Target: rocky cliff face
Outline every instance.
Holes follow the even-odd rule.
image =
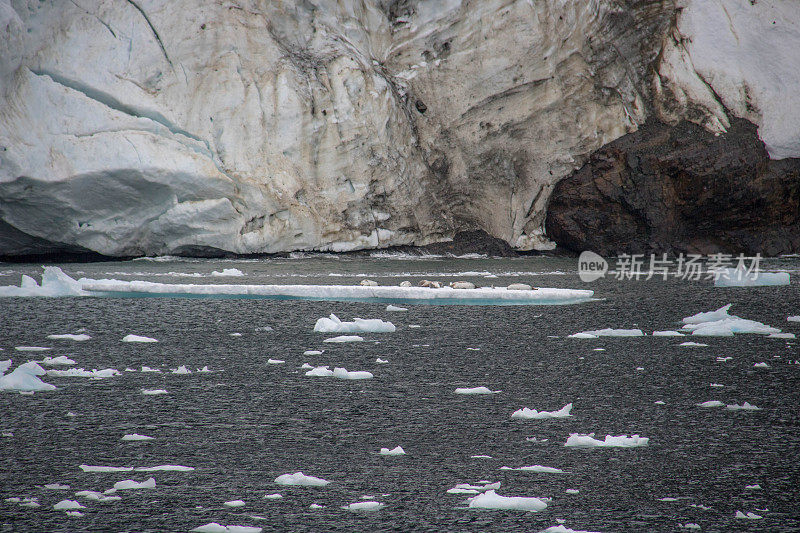
[[[459,231],[480,229],[522,250],[553,248],[543,228],[549,195],[557,182],[582,166],[592,153],[657,116],[673,125],[687,119],[717,133],[726,131],[735,116],[751,119],[773,158],[800,156],[798,73],[800,69],[800,12],[793,0],[751,1],[517,0],[228,0],[0,0],[0,255],[89,250],[108,255],[250,253],[302,250],[348,250],[445,241]]]

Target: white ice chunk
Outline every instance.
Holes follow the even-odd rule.
[[[524,466],[515,468],[504,466],[500,467],[501,470],[508,470],[528,472],[543,473],[566,473],[562,470],[557,468],[544,466],[540,465],[533,465],[529,466]]]
[[[530,409],[526,407],[518,410],[512,413],[511,417],[521,419],[540,419],[561,418],[565,418],[571,416],[570,412],[573,406],[573,403],[569,403],[562,408],[556,411],[538,411],[535,409]]]
[[[386,311],[393,312],[397,312],[408,311],[408,309],[403,307],[401,307],[390,304],[386,306]]]
[[[78,501],[70,500],[65,499],[60,501],[52,506],[56,510],[66,510],[81,509],[86,507],[77,502]]]
[[[667,337],[676,336],[683,336],[684,334],[677,331],[671,330],[666,330],[662,331],[654,331],[651,336],[663,336]]]
[[[315,377],[329,377],[333,376],[333,371],[331,371],[327,365],[325,366],[321,366],[315,367],[305,373],[306,376]]]
[[[792,333],[773,333],[768,335],[768,338],[789,339],[795,339],[796,335]]]
[[[293,474],[284,474],[279,476],[275,479],[275,483],[281,485],[289,485],[308,486],[323,487],[329,484],[331,482],[320,478],[306,475],[301,472],[297,472]]]
[[[383,358],[378,357],[375,362],[379,364],[386,364],[390,362],[387,360],[381,359]]]
[[[320,509],[325,508],[323,507],[325,506],[314,503],[313,503],[308,507],[311,509]]]
[[[485,455],[473,455],[469,457],[475,459],[491,459],[492,457],[493,456]]]
[[[192,529],[191,532],[202,533],[261,533],[264,529],[260,527],[243,526],[239,525],[232,525],[224,526],[216,522],[212,522]]]
[[[344,368],[336,367],[333,372],[332,376],[340,379],[351,380],[355,380],[370,379],[374,377],[372,373],[365,371],[349,371]]]
[[[695,523],[679,523],[679,527],[686,529],[696,530],[700,530],[701,526],[699,524]]]
[[[192,372],[184,365],[181,365],[171,371],[174,374],[189,374]]]
[[[723,402],[716,400],[710,400],[712,401],[708,401],[697,404],[697,406],[705,408],[708,408],[721,407],[725,405]]]
[[[577,489],[566,489],[565,493],[573,495],[578,494],[581,492]]]
[[[377,333],[394,332],[396,329],[393,323],[384,321],[380,319],[368,319],[354,318],[354,322],[342,322],[335,314],[331,314],[329,318],[321,318],[315,323],[314,332],[331,333]]]
[[[138,482],[130,479],[117,482],[113,485],[113,490],[117,491],[120,490],[130,490],[147,489],[151,489],[156,487],[156,482],[154,478],[151,477],[146,480],[142,482]]]
[[[324,351],[316,350],[307,350],[303,352],[303,355],[321,355],[323,352]]]
[[[121,497],[112,495],[108,495],[95,491],[87,490],[79,491],[74,494],[77,496],[83,497],[90,500],[102,502],[113,501],[117,501],[121,500]],[[106,492],[115,492],[114,488]]]
[[[49,366],[66,365],[73,365],[77,363],[68,357],[64,355],[53,358],[47,356],[41,361],[38,363]]]
[[[0,376],[0,390],[14,390],[22,392],[48,391],[57,389],[54,385],[42,381],[39,377],[47,373],[40,365],[33,361],[29,361],[19,366],[10,373]]]
[[[381,448],[379,453],[382,455],[390,456],[405,455],[406,453],[400,445],[392,449],[386,448]]]
[[[699,343],[691,341],[687,341],[680,344],[679,346],[696,347],[707,347],[708,345],[703,343]]]
[[[159,340],[149,337],[130,334],[123,337],[122,342],[130,342],[151,343],[155,343]]]
[[[48,339],[61,340],[83,341],[90,340],[91,336],[84,334],[53,334],[47,336]]]
[[[232,333],[230,333],[229,336],[234,337],[241,337],[242,335],[242,333],[236,332]]]
[[[143,435],[136,433],[130,434],[124,434],[121,440],[126,441],[144,441],[153,440],[154,438],[149,436]]]
[[[279,493],[271,493],[273,494],[268,494],[264,495],[263,499],[270,499],[272,500],[277,499],[281,499],[284,497]]]
[[[480,395],[497,394],[503,391],[493,391],[483,385],[478,387],[468,388],[456,388],[454,392],[457,394],[468,395]]]
[[[562,524],[558,524],[560,525],[550,527],[546,529],[541,531],[540,533],[599,533],[601,532],[596,532],[585,530],[578,530],[570,529]]]
[[[379,510],[385,506],[385,504],[375,501],[363,501],[359,502],[356,502],[342,507],[343,509],[351,511],[375,511]]]
[[[469,508],[497,509],[518,510],[531,511],[539,511],[544,510],[547,506],[547,502],[543,499],[532,497],[509,497],[498,495],[493,489],[469,499]]]
[[[10,359],[6,359],[8,360],[4,360],[0,361],[0,375],[3,375],[12,365],[12,360]]]
[[[133,471],[133,467],[123,467],[103,466],[99,466],[83,465],[83,464],[78,467],[83,471],[88,472],[108,473],[115,472],[126,472]]]
[[[737,519],[762,519],[763,517],[754,513],[750,512],[746,513],[746,514],[741,511],[737,510],[734,517]]]
[[[643,336],[644,334],[641,329],[620,329],[607,328],[603,329],[580,332],[585,335],[591,335],[594,337],[601,337],[605,336],[612,337],[636,337]],[[582,338],[591,338],[589,337],[579,337]]]
[[[622,447],[626,448],[633,447],[647,446],[650,438],[640,437],[637,433],[629,437],[627,435],[617,436],[607,435],[603,441],[594,439],[594,434],[579,434],[575,433],[570,435],[565,444],[568,447]]]
[[[514,284],[509,284],[506,289],[509,290],[523,290],[527,291],[529,290],[533,290],[533,287],[531,285],[522,283],[512,283]]]
[[[208,367],[207,365],[197,370],[198,372],[205,373],[212,372]]]
[[[120,375],[120,373],[117,369],[109,368],[100,370],[94,369],[90,370],[86,370],[82,368],[70,368],[72,369],[60,370],[47,370],[47,375],[61,377],[81,377],[97,379],[103,379]]]
[[[226,268],[221,271],[212,271],[211,276],[216,277],[241,277],[245,275],[242,271],[236,268]]]
[[[273,359],[268,359],[267,363],[270,364],[284,364],[285,362],[285,360]]]
[[[755,485],[749,485],[745,486],[745,489],[752,490],[760,490],[761,488],[762,487],[758,484],[753,484]]]
[[[758,362],[760,363],[755,363],[754,366],[756,368],[770,368],[770,364],[769,366],[766,362]]]
[[[699,324],[686,324],[683,329],[692,330],[692,335],[703,336],[731,336],[735,333],[742,333],[765,334],[780,333],[779,329],[771,327],[760,322],[740,318],[732,316],[716,321],[710,321]]]
[[[152,368],[148,366],[142,366],[141,368],[141,372],[150,372],[159,373],[162,371],[161,370],[156,368]]]
[[[579,332],[581,333],[577,333],[573,334],[567,336],[570,338],[590,339],[594,339],[598,338],[598,336],[590,333]]]
[[[744,269],[738,269],[728,268],[723,270],[719,276],[715,279],[714,287],[745,287],[768,286],[784,286],[790,284],[790,274],[786,272],[771,273],[759,272],[753,272],[749,273]]]
[[[195,470],[195,468],[181,465],[171,465],[161,465],[150,467],[136,467],[134,471],[141,472],[167,471],[182,472],[186,472]]]
[[[164,389],[142,389],[142,394],[145,395],[161,395],[168,394],[168,391]]]
[[[683,324],[698,324],[706,322],[712,322],[731,317],[728,312],[732,304],[728,304],[714,311],[706,312],[701,312],[691,316],[683,318]]]
[[[82,284],[70,277],[57,267],[43,267],[42,281],[41,286],[32,278],[26,275],[22,275],[21,283],[19,287],[13,286],[4,286],[0,287],[0,297],[8,296],[27,297],[49,297],[72,296],[87,296],[89,293],[82,290]]]
[[[360,342],[365,340],[362,337],[353,335],[345,335],[326,339],[322,342],[329,343],[337,343],[356,342]]]
[[[761,410],[760,408],[745,401],[742,405],[732,404],[726,405],[726,409],[731,410],[743,410],[752,411]]]
[[[242,500],[230,500],[232,501],[227,501],[223,503],[224,506],[233,508],[245,506],[245,502]]]
[[[15,350],[19,351],[28,352],[39,352],[48,351],[52,349],[51,347],[28,346],[15,346]]]

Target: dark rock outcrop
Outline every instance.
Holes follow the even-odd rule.
[[[716,136],[686,121],[674,127],[651,121],[636,132],[624,136],[596,151],[584,166],[557,184],[550,201],[546,221],[547,235],[560,246],[575,251],[591,250],[604,255],[623,253],[718,253],[775,255],[800,252],[800,159],[771,160],[752,123],[736,119],[727,134]]]

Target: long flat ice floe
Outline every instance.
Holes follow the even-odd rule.
[[[540,465],[532,465],[530,466],[525,466],[513,468],[514,467],[503,466],[499,468],[502,470],[506,470],[527,472],[542,473],[566,473],[562,470],[557,468],[544,466]]]
[[[339,336],[331,338],[326,339],[322,342],[329,343],[339,343],[356,342],[360,342],[364,341],[363,337],[358,336],[354,335],[342,335],[344,336]]]
[[[569,403],[562,408],[556,411],[538,411],[535,409],[530,409],[526,407],[518,410],[512,413],[511,418],[526,419],[539,419],[562,418],[570,417],[573,404]]]
[[[52,369],[46,371],[48,376],[63,377],[81,377],[98,379],[102,379],[120,375],[120,373],[117,369],[110,368],[99,370],[95,369],[89,370],[85,370],[82,368],[72,368],[64,370],[58,370]]]
[[[579,434],[575,433],[570,435],[565,444],[566,447],[621,447],[625,448],[647,446],[650,438],[633,435],[629,437],[627,435],[617,436],[607,435],[603,441],[594,438],[594,434]]]
[[[59,340],[85,341],[91,339],[91,336],[84,334],[53,334],[47,336],[48,339]]]
[[[280,485],[288,485],[305,486],[322,487],[326,486],[331,482],[320,478],[306,475],[301,472],[297,472],[293,474],[284,474],[277,477],[274,482]]]
[[[77,363],[73,360],[64,355],[53,358],[47,356],[41,361],[37,361],[41,364],[49,366],[66,365],[73,365]]]
[[[394,332],[396,329],[393,323],[384,321],[380,319],[366,319],[356,318],[351,322],[342,322],[335,314],[331,314],[329,318],[321,318],[315,323],[314,332],[331,333],[377,333]]]
[[[714,311],[698,313],[683,319],[684,325],[682,329],[690,333],[694,336],[732,336],[737,333],[744,333],[768,335],[781,333],[781,330],[753,320],[744,319],[728,313],[732,304],[728,304]]]
[[[546,529],[541,531],[540,533],[603,533],[601,532],[592,531],[584,530],[577,530],[571,529],[567,527],[562,524],[556,526],[552,526]]]
[[[570,335],[568,336],[572,338],[594,338],[607,336],[608,337],[639,337],[645,334],[639,329],[622,329],[604,328],[606,329],[584,331],[576,334]]]
[[[495,490],[490,490],[469,499],[469,508],[493,509],[510,510],[535,511],[543,511],[547,506],[547,500],[534,497],[510,497],[498,495]]]
[[[466,388],[455,388],[455,394],[468,395],[482,395],[497,394],[503,391],[493,391],[483,385],[478,387]]]
[[[133,471],[133,467],[125,467],[103,466],[82,465],[84,464],[78,466],[84,472],[110,473],[117,472],[128,472]]]
[[[244,285],[222,284],[169,284],[144,281],[129,281],[110,279],[101,280],[84,278],[75,280],[56,267],[45,267],[41,286],[32,278],[24,275],[20,286],[0,286],[0,296],[132,296],[136,297],[151,296],[184,297],[297,299],[334,301],[357,301],[391,303],[413,303],[479,305],[549,305],[582,303],[591,300],[594,291],[581,289],[538,288],[534,290],[512,290],[489,287],[470,289],[415,287],[345,285]]]
[[[379,510],[385,506],[386,504],[375,501],[363,501],[359,502],[352,503],[342,507],[343,509],[351,511],[375,511]]]
[[[121,342],[133,342],[150,343],[154,343],[158,342],[158,340],[150,337],[142,336],[131,334],[124,336]]]
[[[372,373],[365,371],[349,371],[341,367],[336,367],[332,372],[328,366],[319,366],[313,368],[305,373],[306,376],[313,377],[333,377],[346,380],[355,380],[370,379],[374,377]]]
[[[768,286],[782,286],[790,284],[790,274],[786,272],[771,273],[759,272],[749,272],[744,269],[738,269],[728,268],[723,270],[719,276],[715,279],[714,287],[745,287]]]
[[[258,527],[235,525],[229,525],[225,526],[215,522],[211,522],[209,523],[192,529],[191,532],[202,533],[261,533],[264,528]]]
[[[156,465],[158,466],[146,467],[136,467],[134,470],[138,472],[148,472],[163,471],[182,472],[186,472],[195,470],[195,468],[181,465]]]

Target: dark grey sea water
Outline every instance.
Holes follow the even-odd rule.
[[[0,359],[24,360],[66,354],[84,368],[117,368],[122,375],[106,379],[44,377],[59,389],[28,396],[0,390],[0,430],[7,435],[0,439],[0,531],[185,531],[210,522],[264,527],[264,531],[540,531],[563,520],[570,529],[609,532],[688,531],[678,524],[698,523],[704,531],[800,531],[800,343],[754,335],[696,339],[709,347],[679,347],[685,339],[665,337],[570,339],[567,334],[598,328],[678,329],[682,317],[733,303],[731,313],[800,334],[800,324],[785,319],[800,314],[799,259],[775,260],[767,266],[792,271],[792,286],[742,289],[713,288],[708,281],[579,281],[572,258],[394,260],[385,258],[322,258],[261,261],[146,261],[60,265],[73,276],[199,283],[356,283],[365,277],[390,285],[405,279],[467,279],[480,284],[521,282],[554,287],[593,288],[599,300],[579,305],[543,307],[410,306],[407,313],[388,312],[379,304],[256,300],[45,298],[0,298]],[[543,512],[466,510],[465,495],[445,493],[453,486],[482,480],[501,481],[500,495],[553,498]],[[333,312],[346,321],[354,317],[390,319],[398,328],[395,333],[364,334],[365,343],[323,344],[328,335],[312,332],[315,321]],[[650,446],[630,449],[576,449],[563,446],[573,432],[650,437]],[[121,491],[122,501],[96,502],[73,496],[77,490],[106,490],[122,479],[145,480],[152,475],[156,489]],[[375,379],[358,381],[305,377],[304,362],[372,371]],[[192,472],[83,473],[80,464],[116,466],[187,465]],[[284,487],[273,483],[277,476],[298,471],[332,481],[326,488]],[[553,411],[574,402],[571,419],[516,420],[509,415],[522,407]],[[18,284],[20,274],[40,271],[39,266],[0,264],[0,285]],[[699,408],[696,403],[717,399],[730,404],[748,402],[762,408],[754,412]],[[386,504],[380,511],[355,513],[340,508],[367,495]],[[83,517],[69,517],[51,507],[62,499],[76,499],[86,506]],[[237,278],[175,276],[216,271],[236,267],[247,275]],[[539,464],[567,471],[551,475],[499,469]],[[87,342],[48,340],[46,335],[84,331],[93,337]],[[480,386],[503,392],[488,396],[455,395],[454,388]],[[155,345],[119,342],[129,333],[157,338]],[[194,371],[205,365],[215,372],[174,375],[168,370],[181,364]],[[3,499],[36,497],[41,507],[29,509]],[[403,446],[406,456],[381,457],[379,448]],[[150,435],[152,442],[123,442],[126,432]],[[52,347],[46,354],[14,351],[20,345]],[[736,510],[761,514],[762,520],[734,519]],[[162,373],[123,372],[145,365],[162,369]],[[40,487],[55,482],[70,485],[70,490],[47,490]],[[145,397],[141,390],[161,388],[169,394]],[[227,508],[222,502],[244,499],[245,507]],[[304,356],[311,349],[325,350],[322,355]],[[286,360],[282,365],[267,364],[269,358]],[[263,499],[280,492],[282,500]],[[770,368],[753,368],[763,360]]]

